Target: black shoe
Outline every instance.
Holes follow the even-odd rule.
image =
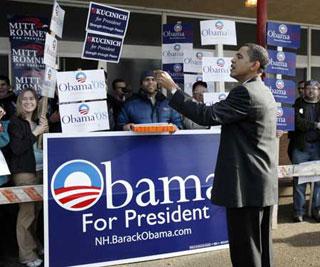
[[[298,223],[299,222],[303,222],[303,216],[299,215],[296,215],[293,217],[293,221]]]
[[[318,208],[316,208],[312,210],[312,217],[318,222],[320,222],[320,209]]]

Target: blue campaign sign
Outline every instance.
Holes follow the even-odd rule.
[[[28,43],[35,44],[39,44],[44,45],[47,31],[48,32],[49,27],[49,23],[47,18],[36,17],[32,16],[23,16],[16,15],[12,16],[9,16],[8,20],[9,30],[9,35],[10,41],[24,41]]]
[[[83,48],[82,58],[98,60],[109,62],[118,63],[120,59],[122,49],[123,39],[116,37],[109,36],[103,35],[87,32],[86,37]]]
[[[280,74],[290,76],[295,76],[296,70],[296,53],[278,51],[272,50],[268,50],[268,52],[270,60],[269,64],[267,67],[266,72],[269,73]]]
[[[290,80],[275,79],[269,78],[265,78],[264,81],[265,85],[269,87],[277,103],[278,102],[282,103],[293,104],[295,101],[295,82]]]
[[[182,23],[178,22],[175,24],[164,24],[162,30],[163,28],[162,34],[163,40],[163,44],[182,43],[193,43],[193,33],[192,24],[188,23]]]
[[[118,132],[89,134],[83,137],[58,134],[45,136],[45,159],[44,199],[45,211],[45,266],[59,267],[66,266],[99,266],[165,257],[211,250],[225,247],[228,242],[225,218],[225,209],[211,204],[210,197],[220,136],[209,131],[180,131],[180,133],[169,135],[141,135]]]
[[[96,3],[90,2],[86,28],[87,31],[92,32],[103,34],[112,35],[117,36],[122,38],[125,36],[128,24],[130,13],[129,11],[109,6]]]
[[[184,76],[183,67],[183,63],[177,63],[173,64],[163,64],[162,67],[163,70],[169,73],[173,80],[180,85],[183,86],[184,82]]]
[[[278,107],[277,110],[277,128],[278,130],[287,131],[293,131],[295,130],[295,126],[294,123],[295,119],[294,108],[282,107]]]
[[[8,19],[9,29],[9,34],[11,46],[11,51],[12,81],[13,87],[16,94],[19,94],[23,89],[31,87],[35,89],[40,96],[40,86],[44,76],[45,64],[44,66],[43,60],[45,37],[48,30],[48,24],[47,19],[27,16],[13,16]]]
[[[267,25],[267,44],[270,45],[283,47],[292,48],[296,49],[300,47],[300,25],[294,25],[279,23],[268,22]]]

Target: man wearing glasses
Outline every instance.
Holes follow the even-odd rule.
[[[132,91],[128,88],[126,83],[125,80],[121,79],[114,79],[112,83],[112,95],[108,95],[108,105],[109,109],[113,112],[113,116],[115,124],[115,130],[120,130],[118,126],[117,127],[117,122],[119,114],[126,99],[127,99],[132,95]]]

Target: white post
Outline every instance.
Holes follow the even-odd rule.
[[[223,81],[217,81],[219,82],[215,82],[216,87],[215,90],[217,92],[225,92],[225,85]],[[216,56],[219,57],[223,57],[223,44],[217,44],[216,47]]]

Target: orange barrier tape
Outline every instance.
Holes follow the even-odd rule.
[[[0,188],[0,205],[3,204],[8,204],[26,202],[38,201],[42,201],[43,197],[43,186],[41,185],[34,185],[30,186],[12,187]]]
[[[30,185],[32,186],[8,187],[4,188],[0,188],[0,205],[3,204],[19,203],[23,202],[42,201],[43,199],[43,185]],[[278,178],[290,177],[295,176],[309,176],[320,175],[320,165],[318,161],[313,162],[309,162],[308,164],[301,165],[288,165],[278,166]],[[150,128],[148,124],[148,129],[150,133],[150,130],[159,130],[158,126],[157,128]],[[163,127],[163,130],[172,129],[170,128],[166,128],[165,129],[166,125],[157,125]],[[137,128],[142,131],[144,126]]]

